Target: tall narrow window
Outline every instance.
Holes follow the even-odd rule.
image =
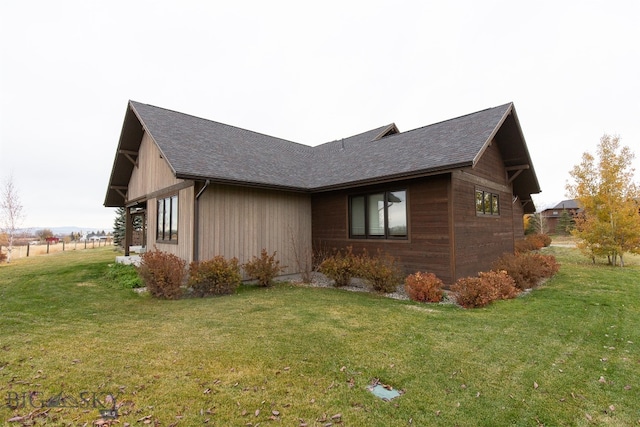
[[[368,220],[367,235],[371,237],[385,237],[385,215],[384,202],[385,196],[384,192],[379,194],[373,194],[368,196]]]
[[[164,219],[165,215],[164,210],[164,199],[159,199],[157,205],[157,234],[156,239],[159,240],[164,240]]]
[[[358,196],[356,197],[352,197],[350,206],[351,214],[350,235],[355,236],[365,236],[365,196]]]
[[[157,207],[157,229],[156,240],[162,242],[177,242],[178,236],[178,196],[176,195],[158,200]]]
[[[388,225],[388,235],[395,237],[406,237],[407,235],[406,197],[406,191],[396,191],[388,193],[387,209]]]
[[[350,210],[349,214],[350,228],[350,238],[376,238],[380,239],[407,238],[407,219],[406,190],[400,190],[398,191],[391,191],[354,196],[350,197]]]
[[[170,240],[177,240],[178,232],[178,195],[171,197],[170,201],[171,203],[171,216],[169,224],[170,224]]]

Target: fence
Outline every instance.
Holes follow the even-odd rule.
[[[69,251],[67,250],[90,249],[113,245],[113,239],[108,239],[106,240],[95,240],[75,241],[67,243],[63,241],[56,243],[44,242],[40,244],[13,245],[11,256],[14,259],[32,256],[43,255],[51,253]],[[7,254],[7,246],[0,246],[0,252],[6,254]]]

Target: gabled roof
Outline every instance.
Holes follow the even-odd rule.
[[[394,123],[347,138],[312,147],[154,106],[130,101],[126,114],[104,206],[121,206],[124,202],[123,192],[128,184],[133,168],[133,156],[138,150],[144,130],[149,134],[163,155],[176,178],[209,180],[215,182],[309,192],[356,186],[382,181],[428,175],[475,165],[492,140],[497,142],[505,163],[513,178],[514,193],[524,200],[540,190],[513,104],[506,104],[406,132],[400,133]]]

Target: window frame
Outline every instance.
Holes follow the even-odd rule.
[[[361,193],[349,195],[348,200],[348,239],[354,239],[387,240],[409,240],[408,190],[405,188],[399,189],[372,191],[365,193]],[[405,233],[401,235],[391,233],[389,218],[389,209],[392,205],[389,204],[390,194],[399,192],[404,192],[404,217]],[[373,233],[373,224],[370,219],[370,205],[374,200],[382,194],[383,196],[383,216],[382,233],[378,234]],[[357,223],[362,223],[363,234],[355,234],[353,229],[354,227],[354,200],[362,198],[362,215],[365,217]]]
[[[475,199],[474,197],[476,215],[483,217],[500,217],[500,195],[496,192],[485,190],[477,187],[475,190]]]
[[[156,204],[157,209],[156,216],[156,242],[160,243],[177,244],[179,235],[178,230],[179,208],[179,198],[177,193],[158,198]]]

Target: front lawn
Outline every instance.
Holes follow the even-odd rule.
[[[155,300],[119,285],[108,272],[115,255],[109,247],[22,259],[0,268],[0,420],[15,425],[90,425],[100,419],[99,410],[111,394],[118,405],[117,425],[236,426],[301,425],[316,426],[499,425],[603,425],[626,426],[640,423],[640,266],[617,268],[591,264],[572,248],[546,248],[563,264],[559,274],[529,295],[469,311],[450,305],[427,305],[335,289],[299,287],[282,283],[270,289],[244,286],[233,296],[172,301]],[[376,379],[405,393],[392,401],[382,401],[366,389]]]

